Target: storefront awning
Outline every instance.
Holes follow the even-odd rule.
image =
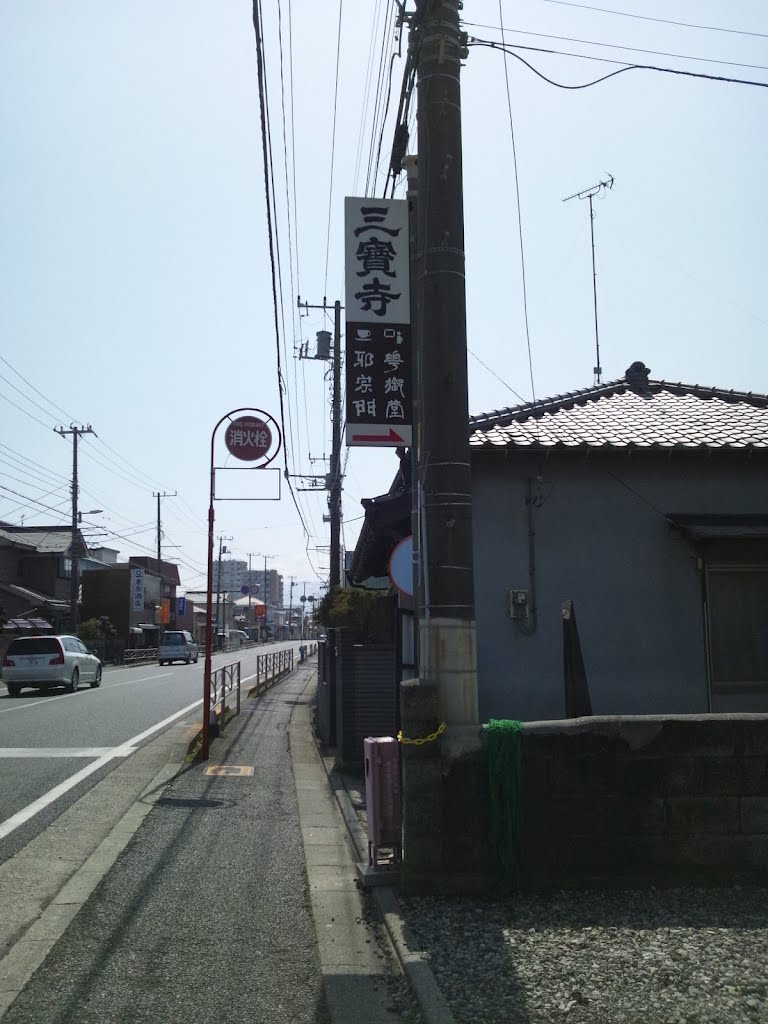
[[[143,631],[149,631],[156,630],[159,628],[157,624],[139,623],[139,629]]]
[[[45,630],[52,631],[53,627],[50,623],[43,619],[39,618],[14,618],[7,621],[4,628],[8,630],[21,631],[40,631]]]
[[[752,539],[757,540],[768,539],[768,515],[760,514],[692,514],[670,513],[666,517],[670,523],[691,539],[700,540]]]

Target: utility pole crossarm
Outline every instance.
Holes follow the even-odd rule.
[[[71,423],[69,430],[63,427],[54,428],[55,432],[64,437],[72,434],[73,442],[73,463],[71,488],[72,496],[72,516],[70,558],[71,565],[70,588],[70,632],[76,634],[79,627],[79,610],[78,606],[79,592],[79,561],[81,554],[78,532],[79,515],[78,510],[78,496],[79,492],[78,475],[78,442],[80,437],[87,434],[96,434],[90,424],[78,427]]]

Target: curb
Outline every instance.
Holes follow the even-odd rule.
[[[375,886],[369,890],[373,897],[403,971],[416,997],[426,1024],[456,1024],[455,1018],[439,987],[426,957],[423,953],[413,951],[409,948],[406,933],[406,927],[394,888],[390,886]],[[365,863],[368,857],[368,840],[342,780],[333,771],[329,773],[321,755],[312,729],[312,739],[358,856]]]

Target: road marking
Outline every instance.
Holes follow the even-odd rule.
[[[59,700],[71,695],[67,693],[48,698],[40,699],[35,699],[33,703],[25,704],[2,710],[0,710],[0,714],[10,713],[14,711],[27,710],[36,707],[54,700]],[[104,691],[122,686],[165,677],[174,674],[169,672],[155,675],[148,677],[144,677],[134,680],[128,680],[123,682],[110,685],[108,684],[103,686]]]
[[[135,752],[136,747],[120,746],[121,747],[61,748],[0,748],[0,758],[85,758],[89,759],[101,757],[108,754],[114,757],[126,757]]]
[[[223,766],[207,766],[203,773],[208,776],[252,777],[254,774],[254,767],[250,766],[246,766],[225,765]]]
[[[0,824],[0,841],[6,837],[60,797],[106,765],[112,759],[126,755],[122,753],[126,748],[136,747],[145,739],[202,704],[201,698],[141,733],[126,741],[123,745],[114,748],[64,781]]]
[[[6,709],[0,710],[0,714],[10,713],[14,711],[24,710],[56,700],[62,699],[70,694],[62,694],[55,697],[40,699],[35,700],[34,704],[21,705]]]

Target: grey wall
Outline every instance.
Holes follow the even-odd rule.
[[[651,452],[628,455],[568,452],[551,454],[545,459],[515,453],[494,459],[478,456],[473,463],[476,603],[480,714],[482,722],[491,717],[539,720],[564,716],[561,604],[570,598],[574,603],[594,714],[653,714],[698,713],[710,711],[701,578],[695,548],[667,524],[661,513],[768,513],[768,473],[763,462],[740,454],[718,455]],[[529,589],[527,527],[525,499],[526,478],[541,476],[542,507],[535,509],[538,627],[529,637],[506,615],[507,588]],[[747,701],[713,710],[768,710],[766,698],[754,695]]]

